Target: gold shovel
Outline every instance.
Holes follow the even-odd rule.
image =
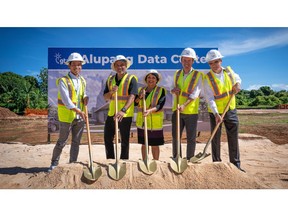
[[[170,165],[172,169],[173,170],[177,173],[183,173],[187,168],[188,167],[188,163],[186,159],[182,159],[180,156],[180,145],[181,141],[180,134],[180,118],[179,101],[179,97],[177,94],[177,108],[176,112],[177,116],[176,117],[176,124],[177,132],[176,136],[177,140],[177,153],[176,158],[171,158],[170,161]]]
[[[149,161],[148,154],[148,147],[149,149],[148,143],[148,139],[147,122],[147,118],[148,117],[144,116],[144,131],[145,149],[146,153],[145,158],[144,160],[139,159],[139,166],[141,170],[145,173],[149,175],[153,174],[156,170],[157,168],[157,164],[155,160]],[[143,100],[143,115],[146,111],[146,102],[145,97],[144,95]],[[143,89],[143,94],[145,95],[145,89],[144,91]]]
[[[115,180],[119,180],[123,178],[126,173],[126,165],[125,163],[119,164],[118,153],[118,139],[119,141],[118,132],[118,120],[116,117],[114,121],[115,123],[115,143],[116,159],[116,163],[114,164],[109,164],[108,169],[108,173],[111,178]],[[117,96],[118,98],[117,90],[115,93],[115,116],[118,111],[118,101]]]
[[[191,161],[189,162],[196,163],[202,160],[210,155],[210,153],[206,153],[207,149],[211,143],[212,140],[222,122],[219,122],[215,127],[209,139],[204,148],[203,153],[200,152],[189,160]],[[231,94],[231,95],[227,104],[225,108],[223,114],[222,112],[221,118],[223,119],[226,113],[227,112],[234,95],[235,94]]]
[[[88,112],[86,104],[85,106],[86,122],[87,134],[88,140],[89,158],[90,160],[89,167],[84,166],[83,174],[84,178],[85,178],[90,181],[96,181],[102,174],[102,172],[101,167],[97,166],[98,167],[94,167],[92,159],[91,141],[90,130],[88,116]]]

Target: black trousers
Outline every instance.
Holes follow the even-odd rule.
[[[104,138],[106,154],[106,159],[115,159],[114,147],[115,127],[115,123],[113,117],[114,116],[107,116],[104,129]],[[118,122],[118,127],[120,132],[121,142],[121,150],[120,159],[129,159],[129,144],[130,132],[132,121],[132,117],[124,117],[121,122]]]
[[[238,134],[239,122],[236,109],[232,110],[229,110],[226,114],[224,118],[224,120],[219,127],[213,139],[212,140],[212,158],[213,162],[220,161],[221,161],[220,150],[222,124],[224,123],[226,131],[228,143],[229,158],[230,162],[234,164],[235,166],[240,167],[240,154],[239,149]],[[210,116],[211,134],[214,129],[216,125],[216,123],[215,118],[213,113],[209,113]]]
[[[192,156],[193,157],[195,153],[196,144],[197,124],[198,118],[198,114],[184,114],[180,113],[180,120],[179,118],[180,124],[180,138],[182,138],[182,134],[185,126],[186,130],[187,142],[186,154],[186,158],[189,160]],[[172,154],[174,158],[177,156],[177,128],[176,124],[177,119],[176,112],[175,110],[172,115],[172,138],[173,136],[172,145]],[[179,154],[181,158],[182,156],[182,149],[181,140],[180,143],[180,150]]]

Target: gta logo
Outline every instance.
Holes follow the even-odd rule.
[[[61,58],[61,54],[60,53],[56,53],[54,56],[55,58],[55,62],[58,64],[63,65],[66,61],[66,59],[65,58]]]

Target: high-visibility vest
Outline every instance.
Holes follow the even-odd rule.
[[[84,91],[86,87],[86,83],[85,79],[81,76],[80,77],[81,83],[78,97],[75,88],[71,79],[67,73],[67,75],[57,79],[56,81],[56,85],[58,86],[61,79],[67,88],[69,93],[69,97],[75,106],[80,102],[80,108],[83,112],[84,108],[83,98],[84,96]],[[66,107],[62,101],[60,91],[58,91],[58,115],[59,121],[63,122],[70,123],[76,118],[76,112],[72,110],[66,108]]]
[[[129,74],[126,73],[122,79],[118,87],[118,91],[117,92],[118,96],[117,101],[118,99],[118,109],[121,109],[124,107],[130,95],[129,94],[128,89],[129,91],[129,86],[133,77],[138,81],[137,77],[135,75]],[[115,116],[113,115],[120,110],[117,110],[115,113],[115,95],[113,95],[109,104],[109,107],[108,116]],[[110,91],[111,91],[114,85],[116,85],[116,75],[110,75],[107,80],[108,87]],[[124,116],[122,117],[133,117],[134,113],[134,101],[129,108],[127,110]]]
[[[183,81],[183,73],[184,73],[183,69],[175,72],[174,77],[174,83],[175,87],[179,87],[181,90],[179,97],[179,103],[180,105],[186,102],[189,96],[194,90],[194,89],[198,82],[200,77],[202,76],[202,73],[198,71],[194,70],[187,76],[184,82]],[[196,99],[191,101],[184,109],[181,113],[186,114],[198,114],[199,105],[200,99],[198,96]],[[175,111],[177,108],[177,97],[174,97],[173,109],[171,110]]]
[[[147,121],[147,129],[152,130],[160,130],[163,128],[163,124],[164,114],[163,109],[156,111],[155,113],[155,111],[151,113],[146,117]],[[146,102],[146,109],[149,109],[157,106],[159,100],[164,90],[166,94],[165,88],[157,86],[153,89],[145,100]],[[140,100],[137,109],[138,109],[136,121],[136,126],[143,129],[144,127],[143,107],[143,100]],[[142,89],[146,89],[143,87],[138,89],[139,94]]]
[[[228,68],[223,69],[224,80],[224,84],[218,79],[215,76],[211,69],[207,74],[206,73],[205,79],[207,79],[209,85],[213,91],[214,93],[214,97],[217,107],[219,114],[222,114],[229,100],[229,98],[232,93],[232,87],[234,86],[235,82],[235,78],[234,73],[230,66],[226,67]],[[232,110],[236,108],[236,103],[235,96],[231,101],[229,109]],[[212,111],[209,106],[207,111],[212,113]]]

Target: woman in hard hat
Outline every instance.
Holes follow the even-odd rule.
[[[108,77],[104,91],[104,97],[106,101],[110,101],[109,106],[108,114],[107,118],[105,122],[104,133],[104,139],[107,159],[115,159],[114,149],[113,144],[115,133],[115,124],[114,119],[119,120],[119,129],[121,137],[121,150],[120,159],[129,159],[129,146],[130,132],[132,121],[134,114],[134,101],[135,97],[138,93],[138,78],[134,75],[127,73],[127,69],[131,66],[131,62],[123,55],[117,55],[114,61],[111,65],[111,69],[117,73]],[[115,99],[113,95],[117,90],[118,97],[118,106],[119,110],[115,110]]]
[[[237,94],[241,89],[240,85],[241,83],[241,78],[229,66],[226,68],[222,67],[222,59],[224,56],[217,50],[211,49],[206,55],[206,60],[211,68],[209,72],[205,75],[204,81],[205,97],[208,104],[209,105],[208,110],[210,118],[211,131],[213,131],[217,124],[221,124],[220,125],[212,141],[212,158],[213,162],[221,162],[220,149],[222,121],[224,122],[228,140],[229,152],[229,156],[230,162],[234,164],[241,171],[245,172],[240,166],[240,155],[238,139],[238,132],[239,122],[237,114],[235,97],[233,97],[229,107],[229,109],[223,119],[221,116],[232,94]]]
[[[53,153],[51,161],[51,165],[48,172],[52,171],[59,163],[60,156],[68,138],[70,131],[72,132],[72,140],[70,152],[70,156],[69,163],[76,162],[78,157],[79,151],[79,147],[82,135],[83,134],[86,115],[84,111],[84,106],[88,104],[88,97],[86,94],[86,81],[80,74],[82,67],[85,63],[82,57],[79,53],[71,53],[68,59],[65,63],[69,68],[70,70],[68,74],[58,79],[57,79],[56,83],[58,87],[58,114],[59,122],[60,126],[59,137],[55,146],[53,150]]]
[[[138,110],[136,122],[137,129],[138,143],[142,144],[141,150],[143,161],[146,157],[146,149],[144,135],[144,120],[143,116],[146,116],[147,122],[148,142],[148,146],[151,146],[152,150],[152,155],[154,160],[159,160],[160,150],[159,146],[164,145],[163,122],[164,117],[163,106],[165,105],[166,95],[166,91],[164,88],[157,85],[161,80],[161,74],[156,70],[151,70],[144,76],[144,81],[146,85],[143,87],[139,88],[139,93],[135,100],[135,104],[138,106]],[[145,98],[146,106],[146,112],[143,113],[143,98]],[[143,93],[145,89],[145,94]]]

